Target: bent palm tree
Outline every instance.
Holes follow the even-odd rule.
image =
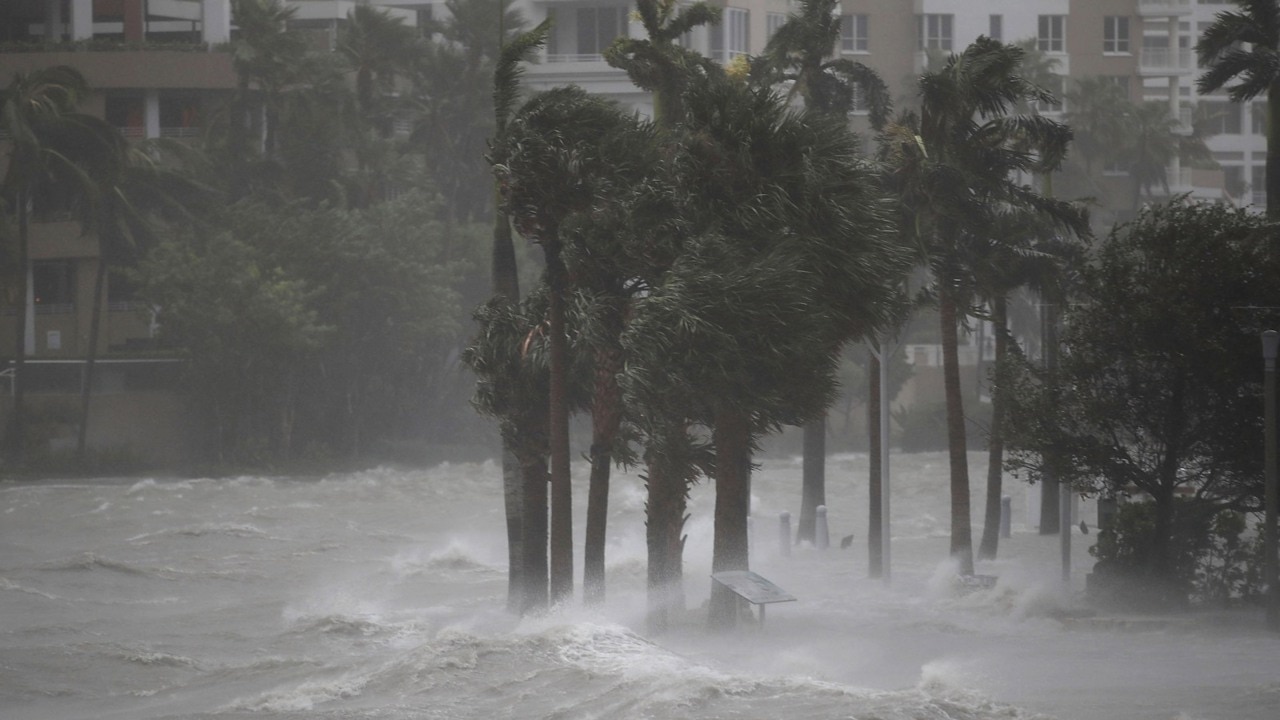
[[[1268,107],[1267,154],[1265,167],[1267,214],[1270,219],[1280,217],[1280,120],[1280,45],[1280,6],[1273,0],[1238,0],[1239,10],[1218,12],[1214,21],[1203,33],[1195,48],[1201,65],[1208,68],[1197,80],[1197,89],[1202,95],[1221,88],[1234,78],[1239,81],[1227,89],[1230,99],[1235,102],[1244,102],[1265,93]]]
[[[10,138],[8,167],[0,183],[0,194],[14,217],[15,235],[15,267],[13,296],[17,299],[13,370],[13,419],[9,431],[8,455],[14,464],[22,462],[25,450],[25,363],[28,314],[29,227],[33,207],[38,210],[49,195],[89,197],[93,191],[92,181],[79,164],[87,159],[111,156],[110,135],[101,131],[105,125],[100,119],[77,112],[77,106],[89,88],[80,72],[68,66],[54,66],[15,76],[10,85],[0,93],[0,129]]]
[[[958,329],[962,311],[973,292],[973,278],[966,268],[964,247],[972,235],[983,235],[991,226],[991,211],[1001,207],[1027,207],[1079,232],[1087,231],[1082,214],[1067,204],[1043,196],[1013,180],[1017,172],[1042,172],[1058,166],[1071,138],[1070,128],[1041,116],[1014,114],[1015,106],[1052,102],[1052,95],[1019,75],[1024,53],[1019,48],[982,37],[959,54],[950,56],[943,67],[920,78],[921,112],[918,122],[910,116],[892,132],[889,179],[913,219],[907,230],[920,241],[934,275],[940,317],[951,483],[951,554],[959,561],[962,574],[973,573],[973,561],[966,432],[958,362]]]

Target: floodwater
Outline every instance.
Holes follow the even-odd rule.
[[[1006,479],[1014,508],[1013,537],[1002,542],[1000,560],[980,563],[978,572],[999,577],[994,588],[963,593],[953,585],[954,567],[946,560],[948,504],[944,454],[893,456],[893,583],[867,579],[865,455],[833,456],[827,470],[832,549],[799,547],[783,558],[778,537],[779,512],[798,514],[800,465],[795,459],[765,460],[753,481],[753,568],[799,599],[770,607],[765,624],[718,636],[704,631],[712,527],[710,487],[694,488],[685,560],[687,615],[663,637],[644,634],[644,489],[636,475],[617,476],[611,493],[607,604],[591,611],[574,605],[544,617],[520,620],[505,613],[506,562],[499,471],[493,463],[449,464],[421,470],[381,469],[316,478],[129,479],[0,484],[0,716],[8,720],[146,720],[164,718],[591,719],[916,720],[1022,718],[1073,720],[1275,720],[1280,717],[1280,638],[1263,632],[1259,612],[1205,612],[1179,618],[1078,618],[1093,535],[1072,530],[1072,583],[1062,585],[1058,537],[1040,537],[1028,521],[1028,487]],[[986,461],[972,453],[975,526],[980,531]],[[586,467],[575,467],[575,532],[583,530]],[[1092,526],[1094,509],[1085,502],[1078,516]]]

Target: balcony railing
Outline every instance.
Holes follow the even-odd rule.
[[[1192,0],[1139,0],[1138,6],[1139,14],[1144,16],[1177,15],[1188,14],[1192,12]]]
[[[599,53],[587,53],[585,54],[548,54],[545,60],[549,63],[575,63],[598,62],[603,62],[603,55]]]
[[[1141,49],[1139,66],[1141,72],[1147,74],[1177,74],[1190,73],[1195,69],[1193,51],[1187,48],[1149,48],[1145,47]]]
[[[203,128],[199,127],[160,127],[160,136],[164,138],[196,138],[201,136]]]

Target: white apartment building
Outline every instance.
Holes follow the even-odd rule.
[[[1201,118],[1212,135],[1207,142],[1221,170],[1194,170],[1173,164],[1168,173],[1171,194],[1183,193],[1260,207],[1264,200],[1266,102],[1229,103],[1223,93],[1200,98],[1194,86],[1199,72],[1192,47],[1216,13],[1232,7],[1230,0],[943,0],[841,0],[844,23],[840,52],[877,70],[893,89],[897,105],[912,104],[912,78],[924,68],[930,53],[958,52],[981,34],[1012,43],[1030,39],[1053,61],[1061,78],[1055,90],[1068,90],[1075,77],[1104,76],[1124,88],[1133,101],[1164,101],[1189,133],[1193,117]],[[121,36],[125,41],[179,36],[216,45],[231,38],[230,0],[5,0],[0,24],[24,23],[27,27],[0,33],[0,41],[25,36],[63,37],[74,40]],[[634,0],[511,0],[530,25],[552,17],[555,26],[539,61],[525,76],[534,91],[571,83],[616,99],[646,114],[652,101],[601,55],[618,36],[639,36],[643,31],[633,14]],[[725,9],[720,26],[695,29],[685,41],[689,47],[723,62],[741,54],[758,54],[790,10],[789,0],[711,0]],[[295,22],[302,27],[335,29],[355,6],[364,2],[387,9],[411,25],[447,14],[442,0],[285,0],[296,10]],[[1126,198],[1129,194],[1122,172],[1104,172],[1102,197]],[[162,127],[160,97],[153,92],[142,99],[151,130]],[[1061,105],[1041,110],[1052,114],[1067,109]]]

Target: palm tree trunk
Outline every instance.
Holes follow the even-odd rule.
[[[750,418],[739,411],[721,407],[716,413],[713,439],[716,450],[714,533],[712,571],[717,572],[749,569],[747,525],[750,495]],[[713,582],[709,610],[709,626],[716,629],[732,628],[737,621],[738,600],[736,594],[723,585]]]
[[[649,631],[655,633],[665,632],[670,626],[671,616],[683,609],[682,571],[683,527],[687,518],[684,475],[670,462],[670,454],[665,452],[659,443],[652,443],[646,452],[647,488],[646,521],[647,561],[647,626]]]
[[[881,448],[882,442],[880,416],[882,402],[879,379],[880,367],[879,355],[874,350],[869,352],[868,377],[868,396],[867,415],[869,451],[869,482],[868,571],[869,577],[878,578],[883,577],[882,514],[882,463]]]
[[[974,570],[973,561],[970,510],[970,487],[967,463],[967,449],[963,403],[958,362],[958,321],[956,300],[952,289],[943,283],[939,294],[941,339],[942,345],[950,470],[951,498],[951,532],[950,553],[960,564],[961,575],[972,575]]]
[[[77,438],[76,463],[81,469],[85,466],[90,407],[97,355],[105,283],[107,272],[107,259],[100,246],[100,255],[95,274],[93,302],[89,338],[89,346],[87,350],[85,370],[81,389],[80,408],[80,419]]]
[[[25,422],[26,418],[25,405],[25,367],[27,319],[29,296],[28,282],[29,260],[29,218],[28,193],[21,189],[16,195],[18,243],[16,260],[17,276],[15,291],[18,301],[15,319],[15,334],[12,384],[13,410],[9,436],[10,445],[9,454],[12,464],[21,465],[25,459],[26,443]]]
[[[825,504],[825,459],[826,419],[825,414],[803,426],[802,501],[796,540],[816,544],[816,520],[817,508]]]
[[[584,554],[584,599],[589,605],[603,602],[605,595],[605,552],[610,476],[612,461],[612,447],[621,424],[622,400],[617,378],[622,366],[621,349],[616,347],[596,352],[597,364],[592,411],[593,433]],[[620,332],[620,316],[617,325]]]
[[[979,559],[993,559],[997,556],[1002,505],[1003,449],[1004,445],[1002,424],[1005,410],[1003,368],[1008,348],[1007,313],[1007,297],[999,293],[993,300],[993,320],[995,339],[994,381],[992,385],[992,413],[988,451],[988,470],[983,532],[979,548]]]
[[[521,608],[523,592],[521,588],[521,570],[524,558],[522,550],[522,499],[519,463],[515,452],[512,438],[505,431],[502,435],[502,471],[508,546],[508,595],[507,606],[509,611],[518,612]],[[495,183],[495,211],[491,263],[491,283],[495,297],[505,298],[510,304],[519,300],[519,285],[518,272],[509,217],[502,205],[500,194]]]
[[[545,244],[549,295],[549,363],[550,367],[549,434],[551,473],[550,581],[552,603],[559,603],[572,599],[573,589],[572,507],[570,467],[568,391],[567,384],[567,341],[565,327],[564,269],[557,240],[551,239]]]
[[[524,555],[521,572],[522,599],[521,608],[522,614],[538,612],[546,609],[549,603],[548,586],[548,476],[545,458],[541,455],[533,454],[522,458],[520,471],[523,490],[523,530],[522,547]]]

